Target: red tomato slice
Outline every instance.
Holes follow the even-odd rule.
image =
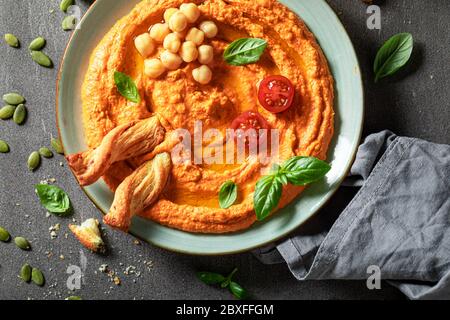
[[[295,90],[293,85],[289,79],[283,76],[279,75],[272,75],[274,76],[269,76],[263,79],[260,84],[258,94],[258,99],[260,103],[264,108],[270,112],[275,113],[279,113],[284,111],[291,107],[293,103],[294,98]]]
[[[255,111],[248,111],[243,113],[236,118],[232,121],[231,129],[235,130],[235,138],[239,139],[245,136],[246,131],[250,129],[254,129],[256,134],[250,136],[250,138],[255,138],[259,139],[264,138],[268,135],[266,134],[262,134],[258,131],[261,129],[269,129],[269,124],[262,115]]]
[[[255,111],[247,111],[238,116],[232,123],[231,128],[235,130],[240,129],[244,130],[251,129],[259,130],[260,129],[268,129],[269,127],[268,123],[267,122],[264,117],[257,112]]]

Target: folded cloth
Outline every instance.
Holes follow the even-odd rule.
[[[255,250],[254,254],[264,263],[270,264],[286,262],[294,276],[299,280],[342,279],[354,280],[359,279],[368,279],[374,270],[379,270],[381,279],[386,280],[398,288],[410,299],[450,299],[450,146],[431,143],[419,139],[399,137],[388,131],[384,131],[367,137],[359,149],[345,186],[361,186],[360,190],[339,216],[329,231],[311,235],[296,235],[276,245]]]

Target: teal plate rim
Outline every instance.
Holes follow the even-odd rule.
[[[280,0],[302,18],[316,37],[326,56],[335,80],[335,134],[331,143],[328,156],[333,168],[324,180],[310,186],[291,204],[279,211],[266,221],[256,223],[250,228],[244,231],[226,234],[202,234],[190,233],[166,227],[140,217],[134,217],[129,233],[156,246],[175,252],[196,255],[219,255],[240,253],[263,246],[285,237],[313,216],[331,197],[336,191],[349,171],[357,150],[362,134],[364,107],[363,86],[359,64],[354,48],[348,35],[339,19],[325,0]],[[56,119],[59,134],[66,155],[84,150],[84,142],[80,129],[80,122],[75,121],[77,114],[77,90],[69,90],[80,85],[80,81],[84,76],[84,71],[76,66],[81,65],[82,57],[88,58],[96,44],[94,35],[102,37],[105,33],[95,32],[82,32],[83,27],[90,30],[89,25],[100,26],[99,17],[106,12],[110,14],[122,6],[131,8],[140,0],[115,0],[111,8],[111,2],[107,0],[97,0],[92,4],[83,17],[80,23],[81,28],[74,31],[70,38],[59,67],[56,86]],[[105,214],[109,210],[113,195],[102,180],[93,185],[82,189],[99,210]],[[83,55],[83,49],[90,50]],[[106,31],[112,26],[104,26]],[[344,110],[346,118],[341,118]],[[125,12],[114,18],[120,18]]]

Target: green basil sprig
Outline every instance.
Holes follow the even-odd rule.
[[[116,71],[115,70],[114,76],[114,80],[117,88],[120,94],[128,100],[133,102],[136,103],[140,103],[141,100],[139,92],[137,87],[133,79],[127,75],[123,73]]]
[[[234,270],[226,277],[221,274],[212,272],[198,272],[197,277],[203,282],[209,285],[220,285],[221,288],[228,288],[235,297],[239,299],[245,299],[247,296],[247,291],[241,286],[237,283],[232,280],[235,274],[239,270],[235,267]]]
[[[221,187],[219,193],[219,203],[221,208],[226,209],[232,206],[235,202],[237,198],[238,193],[237,192],[237,185],[232,181],[226,181]]]
[[[240,66],[257,62],[260,58],[267,46],[267,41],[263,39],[255,38],[241,38],[231,43],[226,49],[223,55],[224,59],[228,64],[236,66]]]
[[[308,157],[296,156],[288,160],[281,166],[276,165],[272,174],[262,177],[256,184],[254,195],[254,207],[257,219],[261,221],[268,217],[270,214],[278,205],[282,195],[282,187],[289,183],[298,186],[303,186],[309,184],[318,180],[325,176],[327,172],[331,169],[331,166],[325,162],[313,157]]]
[[[262,178],[257,182],[254,195],[254,207],[256,215],[258,220],[262,221],[270,214],[273,209],[277,207],[281,198],[282,192],[282,187],[284,183],[283,176],[277,173]]]
[[[375,59],[374,64],[375,82],[378,82],[380,79],[393,74],[406,64],[410,59],[413,48],[413,36],[409,33],[400,33],[393,36],[385,42],[378,52]]]
[[[44,184],[39,184],[34,187],[43,207],[52,213],[62,216],[69,214],[71,211],[71,205],[70,200],[67,194],[63,190],[56,186]]]

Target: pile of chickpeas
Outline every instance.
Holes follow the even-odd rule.
[[[148,33],[141,34],[135,38],[135,47],[144,59],[144,73],[151,78],[157,78],[163,74],[166,70],[175,70],[179,69],[183,61],[187,63],[193,62],[197,60],[202,65],[192,71],[193,79],[201,84],[208,84],[212,78],[212,70],[206,65],[212,62],[213,58],[213,47],[209,45],[203,44],[205,38],[213,38],[217,35],[218,31],[216,24],[212,21],[204,21],[197,27],[188,28],[189,24],[194,24],[200,16],[200,11],[196,4],[192,3],[186,3],[181,5],[179,9],[175,8],[170,8],[165,11],[164,16],[164,23],[159,23],[154,25],[150,28]],[[162,44],[164,49],[159,58],[146,59],[154,53],[158,44]]]

